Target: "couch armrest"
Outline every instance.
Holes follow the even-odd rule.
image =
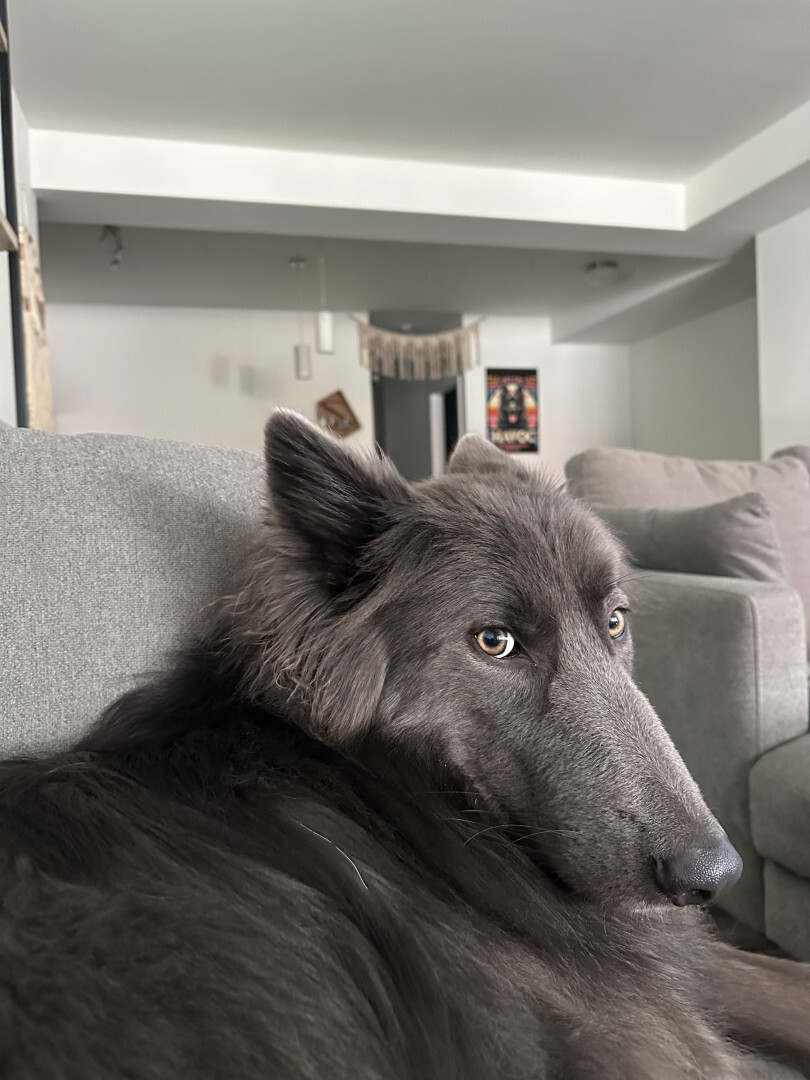
[[[748,786],[750,768],[763,752],[808,731],[808,699],[806,641],[803,611],[798,594],[786,585],[696,575],[643,571],[633,580],[634,604],[633,624],[637,682],[649,697],[712,808],[747,864],[741,882],[729,894],[723,905],[741,920],[762,930],[764,924],[760,860],[751,841]]]

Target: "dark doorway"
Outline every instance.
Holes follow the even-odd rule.
[[[433,470],[431,440],[436,434],[431,422],[431,394],[441,394],[444,400],[439,435],[444,445],[444,461],[452,451],[461,430],[459,379],[454,377],[431,380],[407,381],[380,375],[373,378],[373,404],[376,441],[407,479],[416,480],[430,476]],[[370,315],[371,324],[382,328],[408,333],[435,333],[458,328],[461,324],[460,316],[440,313],[377,312]],[[437,419],[435,411],[433,421],[434,429]]]
[[[436,393],[442,394],[444,399],[444,427],[445,461],[458,439],[458,391],[456,378],[408,382],[383,376],[373,376],[373,401],[376,441],[407,479],[416,480],[430,476],[432,471],[430,395]]]

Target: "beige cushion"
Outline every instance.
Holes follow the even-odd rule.
[[[599,448],[586,451],[567,462],[566,471],[571,491],[594,507],[645,507],[670,508],[703,506],[752,491],[761,493],[767,500],[782,554],[786,580],[798,592],[803,604],[807,629],[810,639],[810,472],[797,456],[784,456],[765,462],[705,461],[626,449]]]

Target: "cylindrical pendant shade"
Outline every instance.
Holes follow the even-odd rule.
[[[294,346],[294,360],[295,378],[301,380],[308,380],[312,378],[312,364],[311,349],[309,345],[303,344],[298,344]]]
[[[334,324],[333,313],[326,311],[321,311],[316,313],[315,321],[316,341],[316,349],[319,354],[334,354]]]
[[[431,476],[442,476],[445,470],[446,452],[445,398],[443,393],[429,393],[428,403],[429,409],[431,468]]]

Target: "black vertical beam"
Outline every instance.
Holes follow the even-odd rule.
[[[19,237],[17,197],[14,155],[12,96],[10,70],[10,44],[8,53],[0,53],[0,132],[2,140],[2,150],[5,196],[5,214],[15,235]],[[11,321],[16,393],[17,423],[21,428],[29,426],[29,413],[26,380],[22,301],[19,251],[13,251],[8,254],[9,262]],[[0,0],[0,19],[9,40],[7,0]]]

